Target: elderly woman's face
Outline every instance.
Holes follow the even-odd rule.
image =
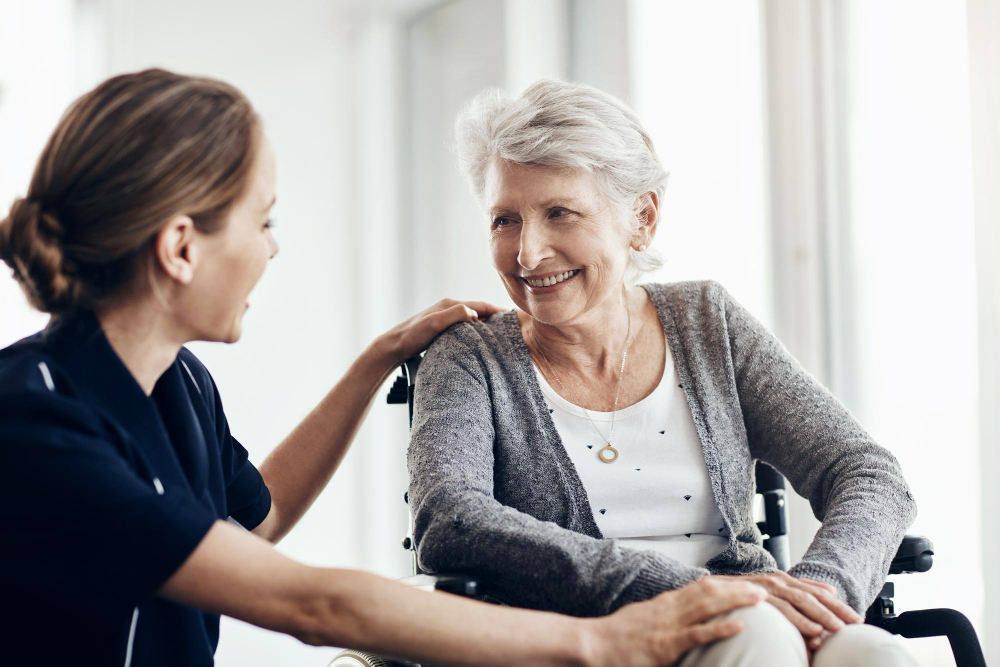
[[[535,319],[548,324],[570,323],[621,290],[628,257],[630,239],[615,218],[612,206],[601,194],[592,176],[584,172],[546,167],[502,163],[491,168],[486,192],[491,228],[490,240],[493,263],[515,304]]]

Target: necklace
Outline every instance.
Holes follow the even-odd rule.
[[[625,304],[628,324],[616,389],[610,429],[606,438],[591,417],[588,410],[580,406],[586,416],[605,444],[598,452],[598,460],[609,464],[615,462],[619,456],[618,450],[612,444],[617,406],[619,401],[620,391],[628,351],[631,328],[631,316],[627,301],[627,294],[623,283],[623,295],[625,299]],[[538,343],[537,334],[533,334],[535,346],[548,371],[553,375],[563,392],[569,394],[561,378]]]

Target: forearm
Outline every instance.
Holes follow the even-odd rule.
[[[342,461],[366,416],[380,387],[394,369],[395,358],[387,342],[382,337],[370,345],[354,362],[340,380],[320,402],[268,456],[260,467],[261,474],[271,494],[272,507],[267,519],[253,532],[273,542],[280,540],[298,521],[328,483]]]
[[[580,665],[595,664],[589,657],[587,621],[548,613],[495,606],[464,599],[449,594],[421,591],[365,573],[317,569],[312,586],[313,594],[304,617],[309,627],[299,638],[313,644],[348,646],[380,654],[436,665],[502,666],[511,665]]]
[[[486,592],[496,595],[509,604],[582,616],[597,616],[609,613],[626,603],[647,599],[667,590],[678,588],[707,574],[707,570],[687,566],[657,554],[619,547],[616,541],[596,538],[564,528],[503,505],[481,493],[465,492],[424,494],[420,486],[430,476],[415,476],[409,497],[414,504],[414,535],[421,566],[433,572],[465,571],[490,585]],[[502,544],[503,559],[497,557]]]
[[[504,608],[439,592],[427,592],[364,572],[311,567],[295,562],[276,551],[270,544],[223,521],[217,521],[177,572],[161,587],[159,594],[176,602],[220,614],[224,614],[267,629],[289,634],[309,644],[354,648],[437,665],[603,665],[610,664],[587,657],[605,643],[592,622],[540,612]]]

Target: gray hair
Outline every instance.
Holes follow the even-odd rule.
[[[456,120],[456,149],[461,167],[468,178],[478,200],[483,203],[489,167],[499,161],[580,170],[594,175],[603,194],[611,202],[619,220],[629,235],[635,235],[642,223],[640,216],[649,203],[648,193],[653,192],[662,200],[668,175],[661,163],[651,140],[632,110],[620,100],[591,86],[542,78],[514,99],[498,88],[484,91],[465,106]],[[632,282],[643,274],[663,266],[663,256],[649,249],[641,253],[630,249],[626,279]]]

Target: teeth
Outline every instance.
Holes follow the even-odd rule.
[[[544,287],[553,285],[563,281],[571,277],[577,273],[577,270],[570,270],[558,275],[541,279],[527,279],[528,284],[534,287]]]

